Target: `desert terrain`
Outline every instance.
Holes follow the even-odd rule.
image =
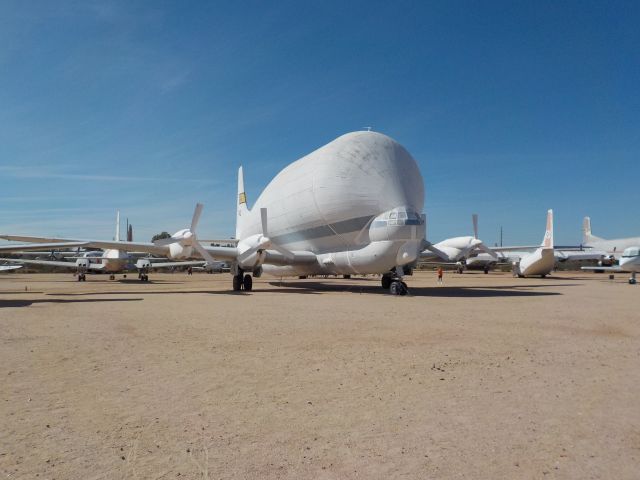
[[[513,279],[510,274],[445,274],[445,286],[437,287],[433,272],[420,272],[408,279],[411,295],[397,298],[384,293],[377,278],[285,280],[257,278],[252,293],[231,292],[231,275],[152,274],[150,283],[91,275],[81,284],[68,274],[0,274],[0,477],[12,479],[227,479],[464,478],[640,479],[640,287],[626,284],[626,277],[565,272],[546,279]]]

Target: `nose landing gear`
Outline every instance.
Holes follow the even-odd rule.
[[[637,283],[636,276],[636,272],[632,272],[630,278],[629,277],[628,283],[633,285]]]
[[[236,291],[244,290],[247,291],[252,291],[252,277],[250,274],[246,274],[239,268],[237,274],[233,276],[233,290]]]
[[[389,290],[389,294],[403,296],[408,293],[408,288],[406,283],[402,279],[402,275],[397,272],[402,269],[402,267],[400,267],[383,275],[381,281],[382,289]]]

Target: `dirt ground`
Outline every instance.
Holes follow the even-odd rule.
[[[508,274],[445,274],[445,287],[436,287],[435,273],[420,273],[408,279],[411,297],[393,297],[382,292],[378,279],[256,280],[253,293],[230,293],[230,275],[152,274],[150,284],[90,275],[85,283],[75,282],[69,274],[41,275],[0,274],[0,473],[3,478],[107,479],[244,478],[256,479],[433,478],[506,479],[521,478],[640,479],[640,286],[629,286],[622,274],[612,281],[606,275],[567,273],[544,279],[514,279]]]

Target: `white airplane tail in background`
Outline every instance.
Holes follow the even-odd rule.
[[[583,220],[583,224],[582,231],[583,235],[582,240],[583,244],[588,244],[594,241],[598,241],[603,240],[602,238],[592,235],[591,224],[590,217],[586,216]]]
[[[236,240],[237,239],[241,238],[242,234],[243,226],[243,222],[245,222],[248,216],[249,212],[247,205],[247,200],[244,185],[243,172],[243,168],[244,167],[240,166],[238,172],[237,201],[236,235],[235,233]]]
[[[116,216],[116,225],[115,236],[114,240],[116,241],[120,241],[120,213],[118,209]]]
[[[547,213],[546,229],[543,241],[541,245],[544,249],[554,249],[553,230],[553,210],[549,209]]]

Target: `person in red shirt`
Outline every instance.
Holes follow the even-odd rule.
[[[437,283],[440,285],[444,284],[443,283],[443,270],[442,266],[439,266],[437,270]]]

